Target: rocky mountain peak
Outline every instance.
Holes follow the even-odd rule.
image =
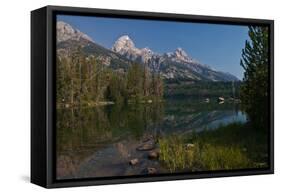
[[[153,51],[147,47],[143,48],[142,47],[141,51],[143,54],[152,55],[153,53]]]
[[[135,45],[131,38],[127,35],[123,35],[116,40],[112,48],[112,52],[113,51],[127,57],[130,60],[138,60],[143,63],[147,63],[151,58],[153,56],[153,52],[148,47],[142,48],[141,49],[136,47],[135,46]]]
[[[188,57],[187,53],[181,48],[180,47],[176,49],[175,52],[176,56]]]
[[[188,56],[186,52],[181,48],[177,48],[174,52],[173,54],[176,60],[184,61],[187,62],[187,61],[191,60]]]
[[[130,50],[135,49],[135,45],[134,43],[128,35],[124,35],[120,37],[115,41],[115,42],[112,48],[112,50],[119,53],[119,52],[124,53],[126,51]]]
[[[93,42],[93,40],[87,35],[81,32],[77,29],[74,28],[70,25],[69,24],[62,21],[58,21],[57,24],[57,42],[61,42],[64,41],[71,39],[71,40],[75,40],[80,41],[82,39],[89,40],[87,41]]]
[[[132,41],[130,37],[128,35],[124,35],[120,37],[119,38],[120,42],[121,40],[128,41]]]

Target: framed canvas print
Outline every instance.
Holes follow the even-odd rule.
[[[48,6],[31,12],[31,176],[31,182],[48,188],[61,187],[187,179],[245,175],[273,174],[273,34],[273,20],[268,20],[203,16],[82,8]]]

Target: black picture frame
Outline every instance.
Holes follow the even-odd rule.
[[[163,13],[144,12],[102,9],[51,6],[47,6],[31,12],[31,182],[38,185],[48,188],[111,184],[143,182],[189,179],[238,176],[247,175],[274,174],[274,20],[252,19],[208,16],[190,15]],[[201,23],[221,24],[242,25],[260,25],[269,27],[269,36],[270,69],[269,73],[270,93],[270,110],[269,153],[269,168],[262,169],[248,169],[227,171],[203,172],[197,172],[185,174],[167,174],[142,176],[96,178],[61,180],[56,180],[55,175],[55,165],[56,157],[55,153],[56,149],[55,145],[56,129],[55,91],[56,85],[55,74],[56,38],[56,23],[55,16],[58,14],[64,14],[90,16],[117,17],[118,18],[134,18],[152,20],[177,21]]]

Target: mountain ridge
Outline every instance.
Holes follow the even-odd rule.
[[[82,38],[87,40],[91,42],[94,42],[88,35],[71,26],[71,25],[67,23],[62,21],[58,21],[57,24],[57,42],[60,42],[65,41],[70,39],[73,40],[81,40]]]
[[[229,73],[215,70],[209,66],[201,63],[194,59],[190,56],[180,47],[176,48],[173,52],[168,52],[163,54],[159,54],[153,51],[147,47],[143,48],[137,48],[134,43],[132,39],[127,35],[123,35],[116,40],[111,50],[118,53],[123,56],[131,60],[146,64],[151,69],[154,71],[160,71],[165,79],[173,79],[177,77],[181,79],[209,80],[214,81],[236,81],[240,80],[233,75]],[[170,64],[170,66],[166,64]]]
[[[147,66],[151,71],[160,73],[164,79],[174,79],[192,81],[239,81],[239,79],[230,73],[218,71],[207,65],[202,64],[190,56],[180,47],[176,48],[173,52],[169,52],[162,54],[158,54],[147,47],[143,48],[137,48],[133,40],[127,35],[120,36],[113,45],[111,49],[108,49],[96,43],[87,35],[74,28],[70,25],[62,21],[58,21],[57,26],[57,37],[58,53],[65,53],[69,52],[79,45],[87,55],[92,55],[98,58],[101,58],[104,64],[113,68],[125,69],[132,63],[140,63]]]

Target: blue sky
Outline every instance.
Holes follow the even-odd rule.
[[[128,35],[134,42],[136,47],[140,48],[147,47],[158,53],[171,52],[180,47],[184,49],[188,55],[204,64],[206,64],[217,70],[231,73],[241,79],[243,76],[243,70],[240,64],[241,52],[245,45],[245,41],[248,37],[247,33],[248,29],[247,26],[214,24],[175,22],[129,19],[107,18],[88,16],[78,16],[58,15],[56,20],[66,22],[88,35],[97,43],[107,48],[111,48],[115,41],[122,35]]]

